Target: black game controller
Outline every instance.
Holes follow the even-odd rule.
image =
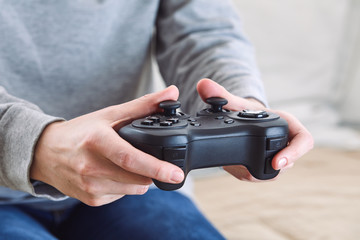
[[[244,165],[255,178],[263,180],[273,178],[278,175],[279,171],[273,169],[271,164],[273,156],[288,144],[288,123],[276,114],[270,112],[245,110],[238,112],[232,112],[221,107],[227,104],[227,99],[215,97],[206,100],[212,107],[199,111],[195,118],[175,110],[181,106],[179,101],[164,101],[159,105],[164,111],[145,118],[136,120],[119,130],[119,135],[137,148],[160,159],[177,165],[184,171],[185,177],[192,169],[231,165]],[[162,190],[175,190],[182,187],[185,180],[179,184],[173,184],[161,182],[154,180],[155,185]]]

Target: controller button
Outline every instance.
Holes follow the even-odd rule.
[[[223,121],[227,124],[231,124],[234,123],[234,120],[232,119],[227,119]]]
[[[244,110],[240,112],[239,112],[238,116],[240,117],[247,118],[264,118],[269,116],[266,111],[260,110]]]
[[[265,166],[264,173],[267,174],[272,174],[276,172],[276,171],[277,170],[273,169],[272,164],[272,158],[266,158],[265,161]]]
[[[162,121],[161,123],[160,121],[160,126],[172,126],[172,122],[168,121]]]
[[[171,163],[181,168],[185,167],[184,166],[184,159],[178,159],[174,160],[170,160],[169,163]]]
[[[187,121],[192,122],[196,122],[197,120],[193,118],[189,118],[188,120],[187,118]]]
[[[201,124],[196,122],[191,122],[190,124],[193,126],[197,127],[201,126]]]
[[[287,139],[283,138],[275,138],[271,139],[268,139],[267,142],[267,150],[274,151],[280,150],[280,149],[286,145],[286,141],[285,140]]]
[[[177,147],[175,148],[164,148],[163,151],[163,159],[167,161],[174,160],[185,159],[186,153],[186,147]]]
[[[146,120],[149,120],[155,123],[159,123],[160,122],[160,118],[155,116],[151,116],[146,118],[148,119]]]
[[[179,122],[179,118],[170,118],[165,121],[169,121],[173,123],[174,124],[175,124]]]
[[[145,120],[140,123],[143,125],[153,125],[153,121],[149,120]]]
[[[224,116],[219,116],[215,117],[215,119],[220,120],[224,119]]]

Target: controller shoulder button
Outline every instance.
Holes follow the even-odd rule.
[[[286,147],[286,138],[269,138],[271,139],[267,139],[267,144],[266,149],[269,151],[276,151],[282,149],[285,145]]]
[[[186,153],[186,147],[175,147],[173,148],[163,148],[163,160],[170,160],[185,159]]]

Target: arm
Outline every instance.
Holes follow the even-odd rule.
[[[0,147],[1,173],[0,184],[6,187],[27,192],[36,196],[43,196],[55,199],[60,199],[66,196],[74,197],[89,205],[98,206],[111,202],[127,194],[144,194],[151,183],[151,178],[170,183],[180,183],[184,177],[183,172],[176,166],[159,160],[136,149],[118,136],[116,130],[130,121],[152,113],[157,110],[159,102],[170,99],[178,99],[178,90],[172,86],[160,92],[147,95],[127,103],[110,107],[67,121],[46,115],[36,106],[8,94],[4,89],[0,87],[0,132],[1,136]],[[34,188],[29,179],[39,181]]]
[[[14,97],[7,93],[3,87],[0,87],[0,163],[1,167],[0,184],[6,187],[27,192],[34,195],[38,195],[30,181],[29,176],[29,170],[33,158],[35,145],[44,128],[51,123],[62,120],[62,119],[50,116],[43,113],[37,106],[25,101]],[[54,198],[60,197],[64,196],[50,186],[44,191],[51,192]],[[43,185],[41,189],[45,190]]]
[[[227,88],[228,91],[237,96],[254,98],[265,104],[266,104],[263,87],[259,75],[255,60],[253,48],[245,37],[241,27],[240,21],[234,8],[229,1],[207,0],[194,0],[190,1],[170,0],[161,1],[157,23],[157,58],[161,73],[167,84],[173,84],[178,85],[181,93],[180,99],[186,112],[190,112],[190,105],[196,112],[201,106],[194,106],[193,103],[202,102],[197,97],[195,86],[198,80],[205,77],[210,78]]]

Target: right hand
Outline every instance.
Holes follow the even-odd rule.
[[[93,206],[100,206],[116,200],[127,194],[144,194],[152,182],[151,178],[168,183],[181,183],[185,177],[182,170],[176,166],[158,159],[135,148],[119,136],[116,131],[133,120],[149,115],[158,110],[158,104],[165,100],[177,100],[179,93],[176,87],[172,86],[162,91],[144,96],[135,100],[119,105],[108,107],[98,111],[78,117],[69,121],[57,122],[51,124],[45,128],[37,144],[32,165],[30,171],[30,179],[38,180],[53,186],[66,195],[78,199],[88,205]]]

